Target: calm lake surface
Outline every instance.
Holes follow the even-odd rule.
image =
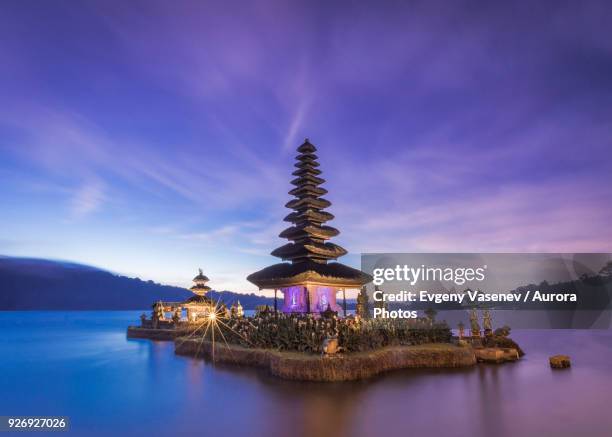
[[[137,323],[140,312],[124,312],[0,312],[0,415],[57,415],[71,417],[71,435],[172,435],[327,436],[405,435],[502,436],[611,436],[612,429],[612,331],[525,331],[512,333],[528,354],[521,362],[499,366],[481,366],[465,370],[437,371],[396,371],[368,381],[330,384],[288,382],[267,376],[264,371],[234,366],[215,366],[200,360],[174,356],[172,343],[125,339],[127,324]],[[548,365],[548,355],[565,352],[573,357],[573,368],[567,371],[552,371]]]

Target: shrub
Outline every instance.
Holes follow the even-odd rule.
[[[231,343],[240,345],[244,347],[315,353],[321,353],[323,340],[329,337],[337,337],[341,351],[350,352],[367,351],[394,345],[414,345],[426,343],[450,343],[451,331],[446,323],[432,323],[431,319],[381,319],[331,318],[315,317],[311,315],[304,315],[277,313],[270,311],[263,311],[252,317],[232,317],[220,321],[217,325],[222,335],[217,337]],[[209,329],[206,334],[207,339],[212,334]]]

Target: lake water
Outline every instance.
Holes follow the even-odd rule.
[[[173,343],[126,339],[125,330],[128,324],[138,322],[139,312],[0,312],[0,415],[54,415],[71,417],[71,435],[213,435],[286,436],[446,435],[461,436],[612,436],[612,331],[521,331],[512,335],[528,353],[520,362],[498,366],[479,366],[471,369],[436,371],[395,371],[368,381],[332,384],[288,382],[268,376],[265,371],[234,366],[212,365],[203,361],[173,355]],[[573,367],[566,371],[552,371],[548,365],[548,355],[565,352],[573,357]]]

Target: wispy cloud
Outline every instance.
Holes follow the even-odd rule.
[[[236,234],[238,231],[238,227],[231,225],[227,225],[207,232],[201,232],[182,234],[179,237],[183,239],[200,243],[214,243],[218,244],[225,240],[229,237]]]
[[[106,254],[116,254],[119,246],[144,278],[151,272],[175,281],[192,258],[208,262],[245,290],[250,288],[243,278],[275,247],[283,243],[279,238],[292,168],[292,151],[307,135],[317,147],[340,237],[336,240],[354,252],[432,250],[610,250],[611,189],[612,131],[609,104],[612,94],[611,8],[608,2],[566,3],[544,1],[528,7],[512,2],[488,4],[476,9],[461,1],[443,7],[428,1],[379,5],[365,2],[351,6],[277,1],[247,3],[236,9],[220,3],[150,1],[121,4],[96,1],[71,8],[70,21],[60,7],[37,5],[49,20],[35,24],[27,1],[8,6],[0,31],[0,94],[0,175],[11,183],[0,194],[3,204],[11,205],[10,240],[43,239],[46,231],[17,226],[36,209],[42,217],[50,205],[63,207],[64,221],[44,220],[76,254],[88,254],[76,230],[89,226],[107,239]],[[99,252],[96,263],[122,270],[119,258]],[[226,255],[226,264],[240,264],[233,273],[208,253]],[[45,249],[44,255],[66,258],[71,255]],[[172,249],[185,255],[165,259]],[[58,229],[69,220],[70,229]]]
[[[294,114],[291,118],[285,138],[283,141],[283,146],[284,150],[288,151],[293,149],[298,141],[297,135],[304,130],[304,120],[306,115],[307,107],[308,106],[305,100],[301,100],[303,101],[298,102],[297,107]]]
[[[76,190],[71,200],[71,209],[72,217],[76,219],[81,219],[99,210],[105,200],[105,195],[103,187],[100,182],[91,182],[83,185],[83,186]]]

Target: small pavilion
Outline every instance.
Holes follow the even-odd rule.
[[[293,211],[283,220],[293,224],[278,235],[282,238],[286,238],[289,242],[270,253],[285,261],[265,268],[248,276],[247,279],[261,289],[275,289],[275,312],[277,309],[277,291],[281,290],[284,296],[282,311],[286,313],[313,313],[320,314],[328,310],[338,312],[342,309],[346,317],[345,289],[358,289],[372,280],[371,276],[361,271],[337,262],[329,262],[347,254],[345,249],[327,240],[339,234],[339,230],[323,224],[335,218],[331,213],[322,210],[332,205],[329,201],[321,197],[328,191],[320,186],[326,181],[319,177],[320,173],[316,147],[307,140],[297,149],[298,153],[293,174],[296,178],[290,182],[295,187],[288,193],[295,197],[285,205]],[[343,309],[337,304],[336,296],[341,290],[343,294]]]
[[[150,325],[155,328],[160,327],[168,327],[182,323],[194,323],[209,316],[212,312],[223,311],[227,312],[226,306],[222,303],[215,304],[207,294],[211,289],[207,284],[209,278],[204,275],[200,268],[199,273],[193,280],[194,284],[190,289],[194,295],[181,302],[169,302],[157,301],[153,306],[152,316],[150,321],[141,317],[143,325]],[[187,315],[183,319],[183,310]],[[170,314],[169,318],[166,314]]]
[[[195,294],[182,303],[182,309],[186,309],[187,322],[194,322],[201,317],[207,317],[212,312],[214,312],[214,303],[206,294],[212,289],[206,285],[209,280],[209,278],[203,274],[202,269],[199,269],[199,274],[193,278],[194,285],[189,289]]]

